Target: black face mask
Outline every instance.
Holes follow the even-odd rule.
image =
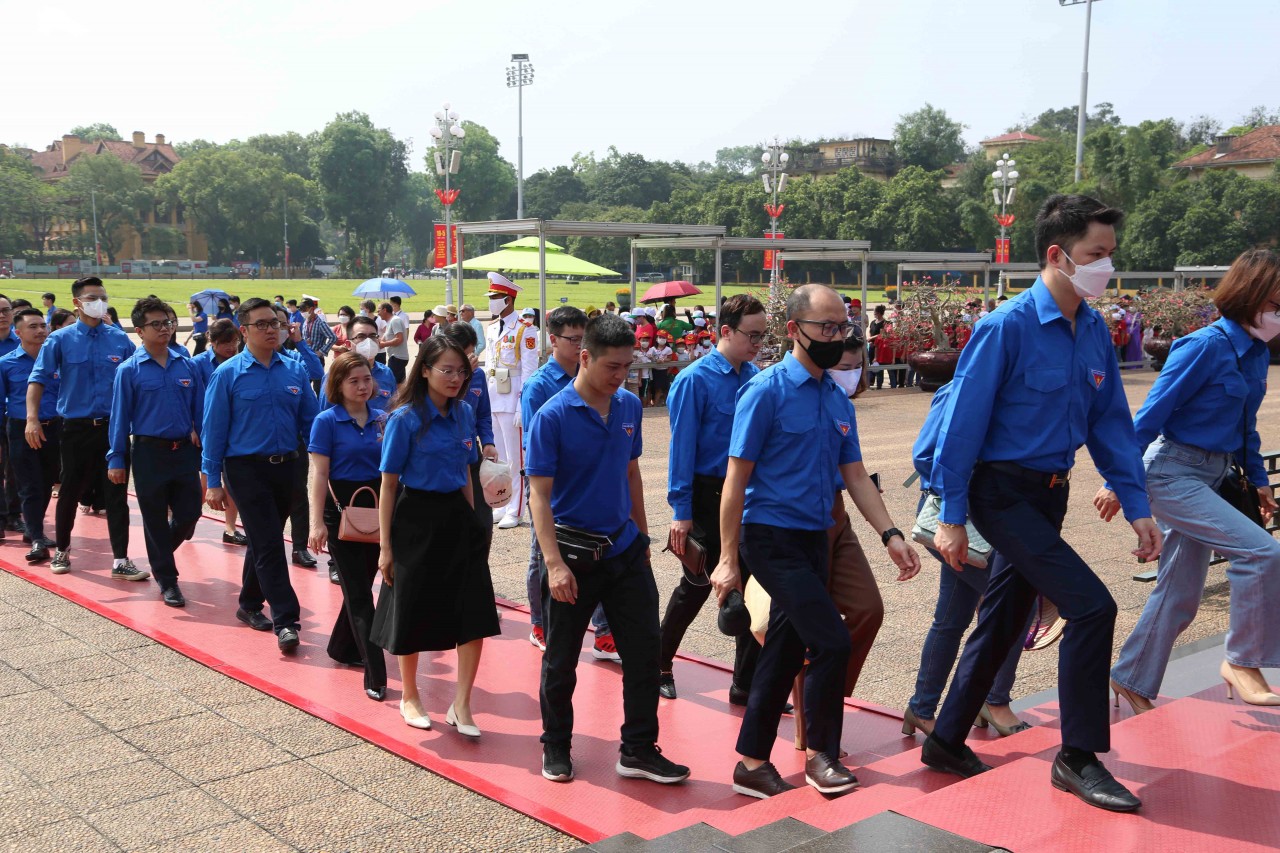
[[[818,369],[826,370],[835,367],[843,357],[844,349],[844,341],[840,339],[832,341],[816,341],[808,336],[801,327],[800,330],[809,344],[803,348]]]

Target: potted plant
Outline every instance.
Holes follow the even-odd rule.
[[[1206,288],[1195,288],[1178,291],[1161,289],[1148,291],[1142,294],[1137,310],[1142,311],[1144,325],[1152,330],[1152,336],[1144,342],[1143,349],[1152,359],[1154,369],[1159,370],[1167,359],[1170,348],[1174,340],[1212,323],[1220,316],[1211,299],[1212,291]]]
[[[967,341],[977,315],[967,304],[972,295],[960,286],[960,278],[950,279],[944,275],[939,283],[927,276],[914,284],[890,324],[889,336],[896,349],[919,376],[921,390],[931,393],[953,379],[961,348]]]

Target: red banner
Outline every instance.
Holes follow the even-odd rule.
[[[769,249],[764,251],[764,269],[769,270],[773,270],[774,256],[775,250]],[[774,239],[774,234],[770,231],[765,231],[763,236],[767,239]],[[779,272],[784,268],[784,261],[780,259],[777,261]],[[780,239],[785,236],[784,232],[780,231],[776,233],[776,238]]]
[[[1010,263],[1010,238],[997,238],[996,244],[995,263],[1000,264],[1005,264]]]
[[[446,254],[445,233],[445,225],[437,222],[434,226],[434,268],[444,268],[448,263],[449,259]],[[450,232],[452,245],[450,249],[452,261],[456,263],[461,258],[458,234],[456,225],[450,225]]]

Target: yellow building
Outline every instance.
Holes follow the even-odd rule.
[[[1257,128],[1238,137],[1226,134],[1217,137],[1215,146],[1172,165],[1171,168],[1185,170],[1191,180],[1199,180],[1208,169],[1227,169],[1253,179],[1265,179],[1274,174],[1277,162],[1280,158],[1280,124]]]
[[[1000,158],[1006,153],[1013,153],[1016,159],[1016,149],[1031,144],[1043,141],[1043,137],[1021,131],[1014,131],[980,141],[979,145],[983,150],[988,160],[994,161]]]
[[[56,182],[67,178],[71,164],[78,158],[105,155],[113,156],[140,169],[144,183],[150,185],[161,175],[169,173],[181,158],[161,133],[156,135],[154,142],[146,142],[144,133],[135,131],[130,141],[98,140],[91,143],[69,133],[42,151],[27,154],[32,164],[42,172],[45,181]],[[146,226],[168,226],[176,229],[185,242],[185,248],[178,251],[182,257],[193,260],[208,260],[208,242],[197,229],[194,219],[185,216],[181,205],[174,205],[167,214],[160,214],[154,205],[150,209],[140,212]],[[129,227],[121,249],[117,254],[117,259],[144,259],[158,257],[144,253],[142,234]],[[82,230],[82,222],[64,221],[55,224],[50,235],[51,242]]]
[[[890,180],[897,171],[898,167],[893,139],[862,138],[858,139],[817,144],[817,153],[800,154],[795,161],[795,167],[798,171],[819,176],[833,174],[840,169],[854,167],[867,176],[883,182]]]

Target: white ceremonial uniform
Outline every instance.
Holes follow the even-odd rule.
[[[486,327],[486,345],[482,354],[485,361],[496,449],[502,461],[511,462],[514,474],[520,476],[519,482],[513,482],[512,497],[503,514],[519,519],[523,512],[525,495],[522,476],[521,427],[518,423],[522,387],[539,366],[537,328],[523,325],[514,310],[505,317],[491,321]]]

